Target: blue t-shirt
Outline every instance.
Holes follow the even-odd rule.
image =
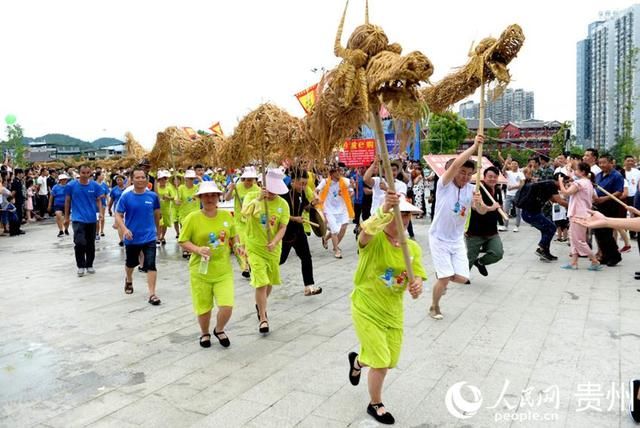
[[[620,173],[616,170],[612,170],[609,174],[605,175],[602,171],[596,175],[596,184],[601,187],[608,191],[609,193],[622,192],[624,191],[624,179]],[[600,190],[596,188],[597,196],[605,196],[605,193]]]
[[[53,205],[54,209],[59,208],[64,209],[65,202],[66,190],[65,190],[67,185],[55,184],[51,190],[51,195],[53,198]]]
[[[118,201],[122,194],[124,190],[124,188],[119,188],[121,187],[115,186],[111,189],[110,196],[113,202],[112,206],[117,208],[117,205]]]
[[[138,245],[148,243],[156,240],[157,232],[154,217],[155,210],[160,209],[160,204],[159,199],[156,193],[149,191],[139,194],[134,191],[129,191],[121,196],[117,206],[117,213],[124,214],[125,226],[132,232],[133,240],[124,239],[125,244],[131,244]]]
[[[104,195],[102,199],[103,207],[106,207],[107,198],[107,194],[108,196],[110,192],[109,187],[107,183],[103,181],[100,185],[101,186],[103,191],[103,195]]]
[[[81,184],[79,180],[75,180],[65,186],[65,196],[71,196],[71,220],[76,222],[87,223],[97,223],[96,215],[97,209],[97,200],[102,194],[102,187],[94,181],[90,181],[85,185]]]

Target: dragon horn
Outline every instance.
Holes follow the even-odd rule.
[[[341,45],[341,39],[344,23],[349,2],[349,0],[346,0],[345,6],[340,22],[337,32],[335,41],[334,46],[334,54],[338,57],[343,57],[342,52],[343,54],[344,49]]]
[[[369,15],[368,0],[365,0],[365,25],[368,25],[369,23]]]

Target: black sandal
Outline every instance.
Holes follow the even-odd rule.
[[[228,337],[224,331],[220,332],[216,332],[215,328],[214,327],[213,334],[218,340],[220,344],[224,347],[229,347],[230,345],[230,341]],[[225,338],[221,338],[222,334],[223,335],[227,336]]]
[[[200,346],[204,348],[208,348],[211,346],[211,342],[210,340],[211,336],[212,335],[207,333],[200,336],[199,341]],[[202,339],[206,337],[208,337],[208,339],[204,340]]]
[[[134,292],[133,283],[131,282],[127,282],[125,279],[125,283],[124,290],[125,294],[131,294]]]
[[[156,306],[161,304],[161,300],[154,294],[150,296],[148,302],[149,303],[152,305]]]
[[[263,334],[265,334],[269,333],[269,325],[267,320],[263,321],[262,320],[259,324],[259,332]],[[263,324],[267,325],[264,327],[262,327]]]
[[[385,406],[382,402],[374,404],[370,403],[367,408],[367,413],[376,419],[379,423],[384,424],[390,425],[395,423],[395,419],[390,413],[385,411],[382,415],[379,415],[377,411],[380,408]]]
[[[349,377],[350,383],[355,386],[359,384],[360,379],[361,375],[361,371],[362,367],[360,367],[360,369],[355,368],[355,364],[357,359],[358,354],[354,352],[350,352],[348,356],[349,364],[350,364]],[[356,376],[352,373],[357,372]]]
[[[188,259],[190,257],[190,253],[187,251],[183,251],[182,253],[182,257],[186,259]]]

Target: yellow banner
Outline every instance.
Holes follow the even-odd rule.
[[[294,94],[307,114],[309,114],[313,108],[316,101],[318,84],[317,83],[301,92]]]

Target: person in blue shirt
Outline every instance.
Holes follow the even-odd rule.
[[[614,167],[613,157],[609,155],[601,154],[598,160],[598,165],[601,170],[596,176],[596,190],[597,196],[594,200],[594,204],[598,211],[606,216],[613,217],[619,217],[626,216],[626,212],[621,212],[617,202],[600,189],[600,187],[617,198],[621,198],[624,190],[624,178]],[[593,231],[598,244],[600,263],[609,266],[614,266],[621,261],[622,258],[611,228],[601,228]]]
[[[55,212],[56,222],[59,229],[58,238],[62,237],[65,235],[69,235],[68,229],[70,222],[69,218],[64,216],[66,191],[65,189],[69,179],[69,176],[63,173],[58,178],[58,183],[53,186],[50,193],[48,207],[48,212]]]
[[[101,206],[99,212],[101,220],[99,220],[97,229],[96,234],[96,240],[100,240],[100,238],[105,236],[104,230],[105,220],[105,212],[107,205],[107,196],[111,193],[108,185],[105,181],[105,175],[102,171],[96,174],[96,181],[100,186],[102,190]]]
[[[100,185],[90,179],[91,175],[91,169],[87,164],[79,167],[79,178],[65,186],[65,218],[71,218],[74,235],[74,247],[78,276],[83,277],[85,273],[94,274],[93,264],[95,257],[96,213],[100,212],[102,192]]]
[[[194,185],[198,185],[200,182],[211,181],[212,181],[212,178],[205,174],[205,170],[203,165],[197,163],[194,167],[195,172],[197,177],[194,181]]]
[[[113,212],[112,208],[117,207],[118,201],[125,189],[125,185],[124,184],[125,180],[124,176],[119,174],[115,178],[115,185],[113,186],[109,195],[108,212],[110,216],[113,216]],[[119,236],[119,247],[124,245],[122,233],[121,233],[120,229],[117,229]],[[115,229],[115,223],[114,226]]]
[[[126,294],[133,294],[132,276],[134,268],[138,266],[140,254],[143,254],[143,271],[147,272],[147,282],[149,294],[148,302],[153,305],[159,305],[161,301],[156,294],[156,284],[157,274],[155,261],[156,257],[156,243],[161,213],[159,198],[155,192],[147,191],[148,177],[143,167],[136,167],[132,172],[133,190],[123,193],[116,207],[116,225],[123,235],[126,252],[125,272],[126,276],[124,290]]]

